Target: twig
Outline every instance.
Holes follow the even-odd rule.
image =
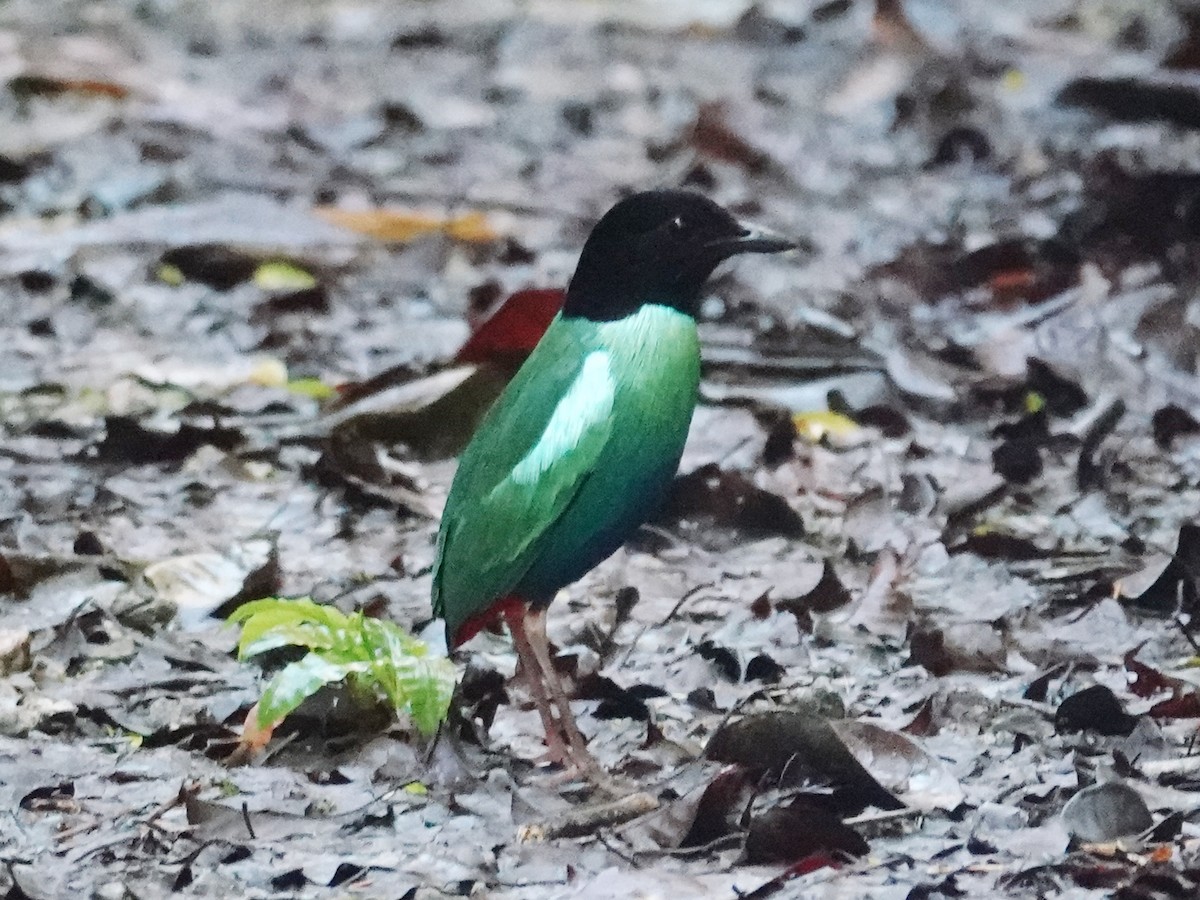
[[[248,807],[248,803],[244,801],[241,807],[242,817],[249,836],[252,839],[256,839],[256,835],[251,822]]]
[[[745,834],[739,831],[723,835],[701,845],[673,848],[669,848],[653,851],[644,851],[636,855],[641,858],[650,857],[670,857],[687,858],[695,856],[703,856],[742,844],[745,838]]]
[[[655,810],[659,807],[658,799],[647,793],[639,792],[614,801],[571,809],[559,816],[542,822],[524,825],[518,831],[518,842],[537,842],[563,837],[580,837],[595,833],[598,829],[621,824]]]
[[[636,854],[631,855],[623,848],[619,848],[612,843],[616,835],[601,830],[596,833],[596,839],[608,850],[622,860],[634,868],[642,868],[637,858]]]
[[[708,582],[695,586],[684,593],[680,599],[669,612],[658,624],[661,626],[668,624],[678,613],[685,603],[703,591],[717,586],[715,582]]]
[[[1200,644],[1192,634],[1187,623],[1186,624],[1178,614],[1174,618],[1174,622],[1193,650],[1196,654],[1200,655]],[[1182,581],[1179,588],[1182,589]]]
[[[716,586],[716,582],[706,582],[687,590],[666,616],[657,624],[660,627],[670,622],[686,602],[702,591]],[[638,643],[651,627],[647,625],[642,628],[634,639],[630,642],[629,646],[618,667],[623,668],[628,662]]]
[[[853,827],[880,823],[896,819],[915,817],[923,814],[922,810],[911,807],[904,807],[896,810],[880,810],[845,819],[844,824]]]
[[[1176,759],[1149,761],[1138,764],[1139,770],[1145,775],[1151,777],[1161,777],[1165,775],[1179,775],[1190,774],[1200,771],[1200,755],[1193,755]]]

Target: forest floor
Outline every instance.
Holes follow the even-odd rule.
[[[1068,0],[891,4],[854,1],[278,0],[10,0],[0,5],[0,866],[4,897],[586,897],[1185,897],[1200,891],[1200,757],[1191,753],[1200,706],[1200,378],[1200,17],[1185,4]],[[463,373],[498,378],[495,357],[453,365],[472,325],[514,290],[563,288],[590,225],[623,194],[654,186],[688,186],[801,242],[797,253],[741,259],[713,281],[703,307],[704,394],[668,510],[551,607],[549,632],[594,754],[634,792],[621,816],[597,813],[598,797],[535,763],[544,748],[506,635],[483,633],[459,653],[463,715],[432,746],[401,723],[365,721],[334,691],[301,708],[249,766],[224,763],[270,671],[235,657],[237,631],[220,620],[246,599],[300,595],[393,620],[437,643],[428,599],[437,520],[462,439],[479,408]]]

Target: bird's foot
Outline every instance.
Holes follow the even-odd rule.
[[[537,760],[537,764],[557,767],[557,771],[551,773],[544,779],[545,783],[557,786],[585,783],[600,792],[611,797],[626,796],[634,787],[624,780],[607,772],[586,749],[582,753],[568,744],[561,745],[563,752],[556,752],[550,749]]]

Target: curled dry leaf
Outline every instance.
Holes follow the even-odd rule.
[[[663,515],[667,520],[704,519],[718,525],[752,533],[767,533],[798,537],[804,534],[803,521],[783,497],[755,486],[742,473],[723,469],[714,462],[675,479]]]
[[[186,628],[198,628],[211,617],[221,618],[238,604],[268,596],[278,590],[279,566],[275,543],[268,539],[252,539],[227,546],[222,551],[202,552],[173,557],[151,564],[142,572],[142,578],[149,590],[174,605],[179,622]]]
[[[745,847],[747,861],[753,863],[790,863],[819,854],[826,854],[836,859],[838,854],[854,857],[865,856],[869,851],[869,846],[864,838],[850,826],[846,825],[826,803],[815,802],[811,798],[801,797],[784,806],[771,808],[752,819]]]
[[[895,589],[899,576],[899,559],[892,550],[886,549],[879,554],[873,569],[871,578],[858,606],[850,618],[849,624],[865,628],[869,632],[901,640],[906,636],[912,612],[912,599]]]
[[[1200,610],[1200,526],[1186,522],[1180,527],[1175,553],[1156,580],[1139,595],[1130,600],[1131,605],[1140,611],[1160,616],[1168,616],[1180,611],[1193,615]]]
[[[899,795],[905,805],[925,811],[955,809],[964,801],[965,794],[958,780],[942,762],[905,734],[887,729],[873,723],[849,720],[832,722],[831,726],[848,748],[869,770],[876,779],[889,790]]]
[[[846,746],[828,721],[813,710],[793,709],[750,715],[723,726],[711,738],[705,750],[707,758],[741,765],[764,774],[782,786],[810,783],[833,785],[835,799],[843,810],[856,813],[869,804],[884,809],[897,809],[904,805],[877,782]]]
[[[1109,841],[1143,832],[1153,826],[1153,818],[1140,794],[1129,785],[1115,781],[1091,786],[1082,790],[1069,800],[1062,810],[1062,819],[1075,839],[1088,843]]]

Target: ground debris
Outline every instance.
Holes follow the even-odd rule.
[[[0,762],[0,800],[14,827],[0,829],[0,893],[9,896],[269,896],[479,894],[524,900],[622,895],[912,897],[1059,893],[1068,898],[1194,895],[1200,850],[1191,816],[1200,775],[1191,746],[1199,714],[1200,508],[1200,181],[1194,162],[1200,17],[1180,4],[992,2],[938,11],[912,0],[794,4],[497,2],[326,0],[255,7],[233,0],[180,4],[8,1],[0,21]],[[287,647],[245,666],[222,616],[254,597],[303,595],[441,639],[428,607],[435,526],[459,448],[558,308],[581,243],[598,214],[632,189],[687,186],[797,240],[796,254],[753,259],[714,280],[702,307],[703,393],[670,509],[551,607],[549,633],[590,747],[631,796],[600,808],[588,787],[542,765],[540,731],[503,634],[483,632],[467,648],[456,716],[431,745],[401,721],[368,720],[337,690],[321,692],[251,766],[220,766]]]

